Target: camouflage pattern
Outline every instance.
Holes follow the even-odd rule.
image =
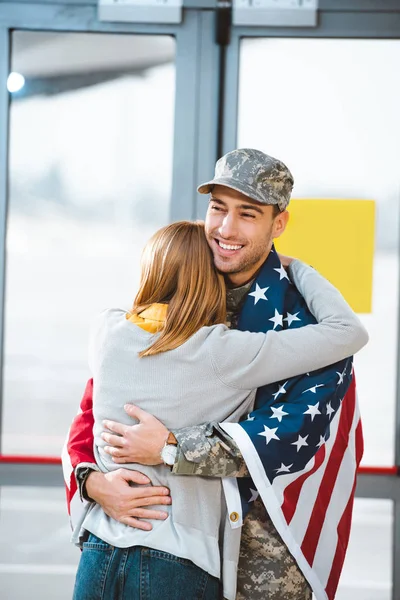
[[[239,449],[233,439],[220,429],[218,423],[209,423],[172,431],[178,440],[177,456],[171,472],[181,475],[194,475],[214,477],[248,477],[249,473]]]
[[[239,192],[260,203],[270,205],[277,205],[281,211],[285,210],[289,203],[294,182],[291,172],[282,162],[258,150],[245,148],[233,150],[219,159],[216,165],[214,179],[197,187],[200,194],[207,194],[211,192],[214,185],[223,185]]]
[[[246,299],[247,295],[250,290],[254,280],[253,280],[242,286],[235,288],[228,289],[227,287],[226,296],[227,320],[226,321],[227,326],[231,328],[237,328],[238,315]]]
[[[279,536],[261,500],[257,499],[243,523],[238,572],[238,584],[236,600],[298,600],[312,600],[312,591],[304,576],[298,567],[296,562]]]

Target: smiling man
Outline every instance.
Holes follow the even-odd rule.
[[[217,161],[214,179],[200,186],[198,192],[210,195],[206,221],[206,234],[218,269],[226,275],[228,324],[232,327],[246,328],[244,304],[250,299],[250,308],[262,309],[260,323],[253,321],[250,330],[261,331],[298,326],[299,319],[288,303],[275,313],[266,300],[272,289],[258,284],[257,278],[271,257],[275,257],[269,268],[273,284],[282,298],[292,295],[294,286],[281,286],[288,277],[285,270],[271,250],[274,240],[284,232],[289,217],[287,209],[293,185],[293,178],[288,168],[280,161],[257,150],[240,148],[229,153]],[[237,444],[219,423],[208,423],[170,432],[158,420],[136,407],[128,405],[125,409],[131,417],[139,420],[139,425],[127,426],[107,421],[104,426],[112,433],[103,433],[103,439],[109,444],[105,448],[116,463],[164,464],[178,475],[194,475],[208,477],[238,478],[239,482],[249,481],[247,513],[243,520],[238,576],[237,599],[260,600],[311,600],[311,589],[303,573],[274,526],[256,490],[252,489],[248,469]],[[133,527],[148,529],[152,526],[142,519],[163,519],[168,515],[159,510],[151,510],[151,505],[169,504],[168,491],[158,488],[129,487],[129,482],[145,483],[137,473],[121,469],[109,474],[98,473],[93,454],[92,382],[89,382],[81,404],[82,412],[77,416],[71,429],[68,445],[69,458],[65,456],[64,464],[68,470],[68,459],[74,468],[82,496],[87,500],[98,502],[109,516]],[[283,470],[288,459],[277,454],[278,467],[271,479]],[[288,412],[282,412],[283,406],[273,409],[278,424]],[[287,443],[288,452],[298,453],[299,449],[291,438]],[[68,491],[71,501],[75,483],[73,479]],[[286,393],[285,382],[274,396]],[[318,428],[318,419],[314,419],[311,428]],[[273,446],[267,437],[267,450]],[[79,538],[79,527],[75,534],[75,541]],[[288,316],[282,318],[284,307]]]
[[[213,253],[216,267],[225,274],[231,287],[242,285],[252,278],[265,261],[272,247],[273,239],[280,236],[286,227],[289,215],[286,210],[293,185],[293,179],[291,173],[283,163],[256,150],[244,149],[228,153],[217,162],[214,180],[199,186],[198,191],[203,194],[211,194],[206,219],[206,235]]]

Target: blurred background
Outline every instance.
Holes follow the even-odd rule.
[[[68,544],[70,534],[60,467],[55,463],[90,374],[87,363],[87,339],[92,315],[109,306],[129,307],[135,294],[141,248],[153,231],[174,219],[204,217],[206,202],[195,191],[198,184],[212,175],[216,158],[235,147],[255,147],[283,160],[295,176],[294,198],[310,199],[373,200],[376,208],[371,287],[372,311],[360,315],[370,334],[370,343],[355,359],[365,438],[364,468],[359,477],[350,544],[337,600],[387,600],[400,598],[400,579],[395,567],[400,559],[399,466],[399,413],[398,370],[400,155],[400,3],[396,0],[307,1],[266,3],[252,26],[246,3],[188,0],[176,11],[177,2],[145,2],[145,10],[126,20],[121,10],[104,20],[95,0],[20,1],[0,3],[0,202],[4,247],[1,251],[3,335],[2,360],[0,506],[0,575],[4,600],[70,598],[80,551]],[[338,232],[329,253],[334,256],[339,246],[356,256],[363,251]],[[353,226],[357,233],[364,223],[355,220]],[[170,3],[173,16],[164,17]]]

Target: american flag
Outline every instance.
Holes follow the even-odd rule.
[[[257,393],[254,411],[238,424],[232,423],[220,424],[223,428],[238,444],[252,478],[238,479],[235,484],[241,500],[242,514],[238,520],[239,526],[256,498],[260,496],[277,530],[310,584],[317,600],[332,600],[335,596],[344,560],[349,538],[357,469],[363,453],[362,427],[357,402],[355,380],[351,357],[328,367],[260,388]],[[238,328],[249,331],[261,331],[289,329],[306,325],[316,322],[295,286],[291,284],[274,248],[261,270],[247,298],[239,319]],[[233,481],[224,484],[229,509],[229,491]]]

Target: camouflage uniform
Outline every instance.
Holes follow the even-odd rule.
[[[238,572],[237,600],[311,600],[312,592],[297,564],[278,534],[261,500],[256,499],[243,523]],[[177,474],[189,474],[205,476],[230,477],[245,477],[250,475],[235,441],[220,429],[217,423],[207,423],[202,425],[175,430],[174,433],[179,443],[177,457],[172,471]],[[227,320],[231,327],[236,327],[238,314],[251,287],[251,282],[239,288],[227,290]]]

